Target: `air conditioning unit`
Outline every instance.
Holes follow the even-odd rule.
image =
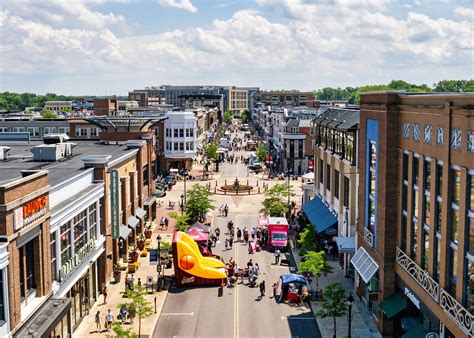
[[[7,154],[10,149],[11,149],[10,147],[0,146],[0,160],[7,160],[8,158],[8,154]]]

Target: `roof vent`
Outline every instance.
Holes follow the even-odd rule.
[[[0,146],[0,159],[1,161],[6,160],[8,159],[8,155],[7,154],[10,149],[11,151],[11,148],[10,147]]]
[[[68,142],[66,143],[59,142],[61,143],[47,144],[39,145],[32,148],[33,158],[34,156],[34,161],[57,161],[73,156],[73,149],[77,144]]]

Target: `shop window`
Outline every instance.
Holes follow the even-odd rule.
[[[339,171],[337,170],[335,170],[334,177],[334,194],[335,198],[339,199]]]
[[[97,237],[97,220],[96,203],[94,203],[88,208],[89,218],[89,240],[92,239],[96,239]]]
[[[72,257],[71,248],[71,235],[70,222],[67,223],[60,227],[61,245],[61,264],[63,265]]]
[[[424,181],[424,188],[426,191],[430,191],[431,187],[431,162],[430,160],[426,160],[425,162],[424,169],[424,173],[423,177]]]
[[[87,210],[83,210],[82,212],[75,216],[73,220],[74,238],[74,249],[75,253],[79,252],[79,250],[83,248],[87,242]]]
[[[344,176],[344,185],[343,189],[344,191],[344,195],[343,202],[344,206],[348,208],[349,206],[349,199],[350,185],[350,181],[348,177]]]
[[[331,189],[331,167],[328,163],[326,166],[326,188],[329,192]]]
[[[428,271],[429,269],[429,261],[430,249],[429,244],[430,240],[429,231],[427,227],[423,227],[422,234],[423,238],[422,239],[422,263],[421,265],[424,270]]]
[[[51,232],[50,239],[51,261],[51,277],[53,281],[58,279],[57,257],[56,242],[56,232],[52,233]]]
[[[448,277],[448,290],[447,290],[451,296],[456,297],[457,277],[457,250],[455,249],[451,246],[449,249],[449,256]]]

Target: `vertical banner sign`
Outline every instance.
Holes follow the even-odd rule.
[[[111,201],[111,207],[112,229],[112,236],[115,240],[119,238],[119,172],[116,168],[111,171],[111,181],[110,185]]]

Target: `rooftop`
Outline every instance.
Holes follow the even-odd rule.
[[[45,162],[34,161],[31,149],[36,146],[44,143],[38,141],[29,143],[8,141],[0,143],[0,147],[4,146],[11,148],[8,152],[8,159],[0,162],[0,184],[20,178],[22,170],[48,170],[49,185],[54,186],[84,171],[84,162],[80,159],[87,155],[110,155],[109,163],[122,157],[133,153],[137,149],[128,149],[125,144],[118,145],[106,144],[95,141],[73,141],[75,145],[72,156],[58,161],[49,162]]]
[[[343,131],[354,130],[358,129],[358,126],[360,118],[360,112],[359,110],[331,107],[322,112],[323,113],[313,120],[314,123],[326,126],[335,129]]]

